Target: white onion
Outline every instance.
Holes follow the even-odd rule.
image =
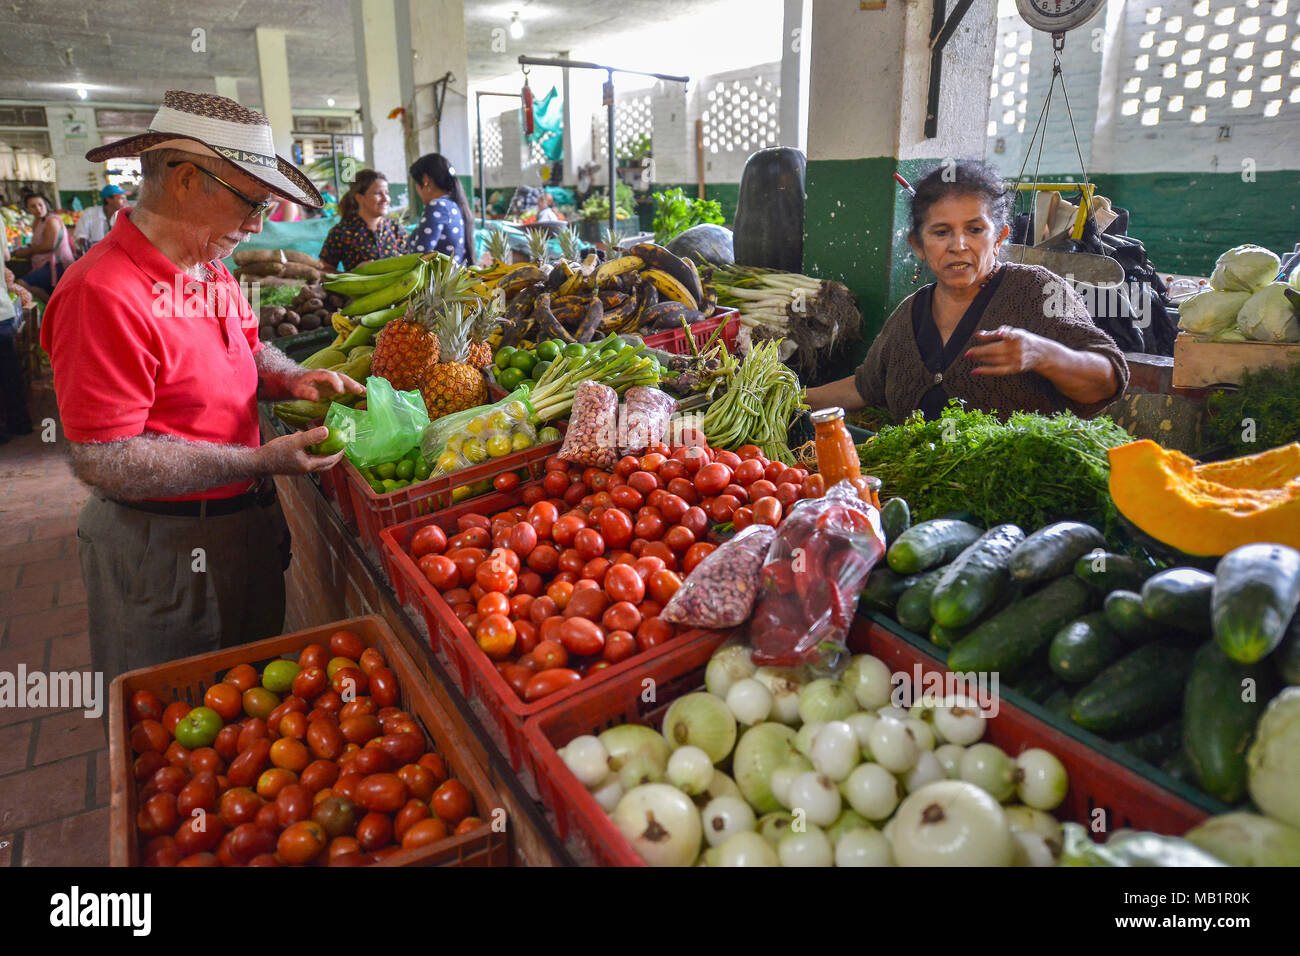
[[[919,749],[924,752],[934,751],[936,743],[936,738],[930,724],[914,717],[909,717],[904,723],[910,730]]]
[[[947,779],[943,766],[932,751],[922,751],[919,756],[917,764],[906,776],[904,781],[908,793],[914,792],[927,784],[941,780]]]
[[[719,846],[736,833],[755,830],[756,819],[752,810],[743,800],[733,797],[719,797],[709,802],[702,812],[702,822],[705,838],[710,846]]]
[[[909,717],[908,711],[904,709],[890,705],[876,709],[876,713],[879,718],[891,718],[904,723]]]
[[[976,703],[966,698],[950,695],[944,699],[944,705],[935,709],[934,718],[934,726],[937,733],[944,741],[964,746],[968,746],[980,740],[985,732],[985,718]]]
[[[744,678],[732,684],[725,697],[726,704],[739,724],[752,726],[767,720],[771,713],[773,701],[771,693],[762,683],[752,678]]]
[[[643,758],[658,766],[658,775],[657,779],[661,779],[670,751],[668,744],[658,732],[644,725],[624,724],[605,731],[598,738],[609,754],[609,766],[611,771],[619,773],[630,760]]]
[[[781,865],[779,859],[771,844],[757,833],[750,831],[744,831],[731,836],[728,840],[710,852],[709,862],[712,867],[773,867]]]
[[[625,790],[616,774],[610,774],[607,778],[606,782],[592,792],[593,797],[607,814],[612,814],[625,794]]]
[[[598,788],[610,774],[608,763],[609,755],[605,747],[595,736],[583,735],[572,740],[560,753],[567,767],[582,784],[589,789]]]
[[[796,726],[799,722],[799,692],[801,685],[795,672],[784,669],[760,667],[753,673],[752,677],[765,685],[772,696],[771,720],[791,726]]]
[[[644,754],[630,757],[623,765],[617,776],[625,791],[629,791],[646,784],[662,782],[665,778],[666,766],[666,759],[662,764],[654,757]]]
[[[799,716],[806,723],[840,720],[857,710],[854,694],[841,682],[827,678],[821,678],[806,684],[799,694]]]
[[[908,726],[902,721],[883,716],[872,729],[869,740],[870,750],[876,762],[892,773],[900,774],[905,773],[914,767],[919,757],[920,749]]]
[[[777,846],[778,859],[783,867],[830,867],[834,860],[834,853],[831,843],[822,829],[809,823],[803,832],[791,832],[782,837]]]
[[[810,771],[800,775],[792,781],[789,791],[790,808],[797,821],[801,810],[806,821],[819,826],[830,826],[840,814],[842,803],[840,792],[834,782],[823,775]]]
[[[893,866],[894,862],[891,848],[888,840],[883,833],[875,829],[855,828],[846,832],[835,845],[835,866],[840,867],[860,867]]]
[[[725,698],[733,684],[738,681],[752,676],[757,668],[752,662],[750,648],[744,645],[729,645],[717,651],[709,661],[705,673],[705,687],[708,692],[720,698]]]
[[[799,754],[794,754],[789,760],[773,771],[769,779],[769,786],[772,794],[781,805],[786,808],[790,808],[789,797],[790,786],[795,778],[813,769],[811,761]]]
[[[1014,765],[1006,753],[994,745],[985,743],[977,743],[967,749],[963,756],[960,769],[962,780],[978,786],[999,802],[1009,799],[1015,793]]]
[[[1021,830],[1012,830],[1013,845],[1013,865],[1027,867],[1051,867],[1057,865],[1059,857],[1050,844],[1039,834]]]
[[[736,747],[732,766],[735,780],[745,798],[759,814],[779,810],[782,805],[773,794],[770,785],[772,772],[796,754],[793,747],[794,731],[782,723],[766,722],[744,731]]]
[[[821,721],[810,721],[802,725],[796,733],[794,741],[794,746],[797,751],[805,756],[810,756],[813,741],[816,735],[825,724]]]
[[[743,796],[738,786],[731,777],[720,771],[714,769],[711,779],[706,789],[701,793],[695,796],[696,805],[702,805],[713,799],[725,796],[743,799]]]
[[[693,745],[703,750],[714,764],[726,759],[736,742],[737,730],[735,719],[723,701],[708,693],[697,692],[686,695],[672,702],[663,718],[662,734],[672,748]]]
[[[960,763],[965,751],[964,746],[948,743],[938,747],[934,752],[942,767],[948,779],[960,779]]]
[[[877,822],[889,818],[898,805],[902,796],[899,780],[879,763],[864,763],[855,768],[841,786],[841,791],[851,807],[870,821]]]
[[[895,814],[891,843],[895,858],[901,866],[1010,866],[1014,856],[1014,842],[1002,808],[988,793],[969,782],[944,780],[929,785],[908,796]]]
[[[834,823],[825,828],[826,836],[831,842],[832,846],[836,845],[841,837],[851,830],[861,828],[874,829],[873,825],[866,818],[850,807],[846,807],[841,812]],[[843,786],[840,791],[843,795]]]
[[[864,711],[860,711],[848,716],[845,720],[854,730],[858,739],[863,759],[868,760],[874,759],[871,754],[869,748],[870,733],[875,724],[879,719],[878,715]]]
[[[1050,844],[1054,844],[1059,848],[1063,843],[1063,839],[1061,823],[1049,813],[1026,806],[1012,805],[1003,808],[1012,832],[1023,831],[1037,834]]]
[[[1069,785],[1068,775],[1063,765],[1055,755],[1041,748],[1032,748],[1023,752],[1016,758],[1014,774],[1017,794],[1022,802],[1033,808],[1045,811],[1055,809],[1065,798]]]
[[[866,654],[853,657],[841,678],[842,682],[850,689],[861,708],[868,710],[874,710],[889,703],[892,695],[891,671],[881,659]]]
[[[656,783],[640,786],[627,793],[620,801],[611,818],[642,859],[651,866],[687,866],[694,862],[698,854],[703,833],[699,811],[685,794],[670,785]]]
[[[772,812],[764,815],[758,820],[756,830],[774,849],[783,835],[789,832],[793,824],[793,815],[787,812]]]
[[[666,773],[667,781],[689,796],[694,796],[704,791],[711,781],[714,773],[713,764],[708,754],[698,747],[687,745],[676,749],[669,758]]]
[[[814,738],[809,756],[815,769],[836,782],[844,780],[860,761],[860,747],[855,732],[849,724],[839,719],[827,723],[819,730]]]

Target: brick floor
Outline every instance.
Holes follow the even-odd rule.
[[[72,474],[60,443],[42,443],[39,431],[0,446],[0,484],[6,491],[0,506],[0,670],[13,676],[20,664],[31,670],[82,671],[90,666],[85,594],[80,578],[75,535],[77,515],[89,492]],[[0,865],[106,865],[108,861],[109,764],[103,721],[86,719],[81,711],[0,707]],[[37,384],[34,421],[57,415],[47,381]]]

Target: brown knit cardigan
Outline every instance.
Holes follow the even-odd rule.
[[[1002,376],[972,375],[975,363],[963,354],[943,372],[942,384],[950,398],[964,399],[969,407],[996,413],[1004,419],[1017,409],[1048,414],[1068,410],[1083,418],[1093,418],[1125,393],[1130,374],[1123,354],[1114,341],[1094,324],[1080,295],[1055,274],[1039,266],[1009,263],[998,287],[987,306],[977,329],[992,331],[1003,325],[1018,327],[1060,343],[1073,350],[1090,350],[1105,356],[1114,367],[1119,386],[1115,394],[1099,402],[1083,404],[1067,398],[1047,379],[1033,372]],[[886,322],[855,375],[856,388],[868,406],[887,406],[895,421],[902,421],[917,408],[924,393],[933,385],[932,376],[923,365],[913,329],[912,309],[915,293],[900,304]]]

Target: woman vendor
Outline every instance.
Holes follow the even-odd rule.
[[[1094,324],[1082,300],[1066,281],[1040,266],[998,262],[998,251],[1008,235],[1007,192],[997,173],[979,163],[936,168],[918,183],[911,204],[910,246],[937,279],[900,303],[883,327],[854,376],[807,390],[812,409],[841,405],[847,412],[869,406],[886,407],[895,421],[902,421],[918,408],[929,419],[937,418],[950,399],[962,399],[970,407],[1007,416],[1016,409],[1048,414],[1068,410],[1083,418],[1093,418],[1123,394],[1129,378],[1127,363],[1114,341]]]

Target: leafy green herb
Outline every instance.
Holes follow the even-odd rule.
[[[847,424],[877,433],[884,427],[897,424],[886,407],[870,406],[850,413],[846,417]]]
[[[290,308],[302,289],[302,285],[287,285],[259,288],[259,307],[271,307],[282,306],[286,308]]]
[[[592,194],[584,204],[581,210],[582,216],[587,219],[607,220],[609,213],[609,202],[607,192],[602,190]],[[616,186],[615,194],[616,200],[616,208],[615,213],[616,219],[628,219],[632,217],[632,207],[635,201],[633,190],[626,183],[618,182]]]
[[[1300,440],[1300,364],[1293,364],[1287,368],[1269,368],[1245,374],[1240,388],[1232,392],[1218,391],[1210,395],[1206,403],[1210,414],[1205,428],[1215,448],[1231,447],[1235,453],[1250,454]]]
[[[1049,523],[1066,518],[1090,522],[1111,537],[1119,519],[1108,491],[1109,468],[1106,450],[1132,441],[1132,437],[1107,417],[1084,421],[1068,413],[1050,416],[1016,411],[1005,424],[989,413],[965,410],[954,400],[939,419],[928,422],[916,411],[904,424],[882,428],[877,437],[857,448],[866,471],[882,480],[882,495],[907,499],[915,520],[926,520],[949,512],[970,511],[987,527],[1006,522],[1016,523],[1028,533]]]
[[[624,146],[618,153],[617,159],[622,165],[627,166],[646,158],[651,154],[653,146],[652,137],[648,134],[642,133]]]
[[[671,190],[656,192],[654,196],[656,210],[653,226],[656,242],[664,246],[673,238],[691,227],[705,223],[722,224],[725,220],[719,203],[714,200],[690,199],[680,187]]]

